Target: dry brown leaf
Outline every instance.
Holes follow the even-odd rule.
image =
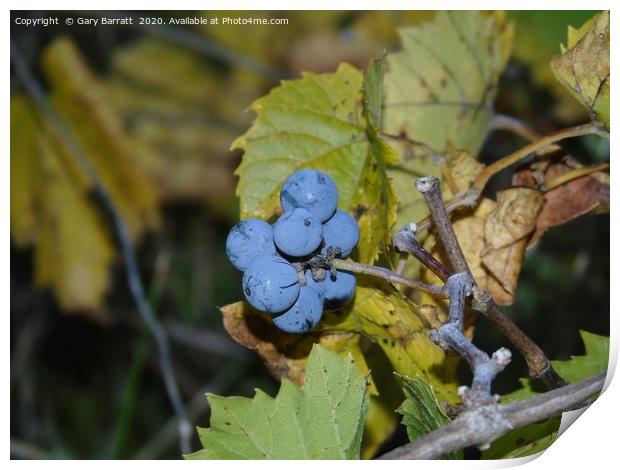
[[[609,176],[605,173],[599,172],[589,175],[580,177],[569,181],[544,193],[544,199],[542,207],[537,219],[535,230],[528,243],[528,248],[535,245],[548,228],[559,226],[589,212],[608,210],[609,200]],[[524,168],[514,174],[513,179],[513,185],[544,188],[545,183],[574,170],[584,167],[569,156],[549,162],[544,162],[543,166]]]
[[[465,191],[470,188],[477,177],[484,169],[485,165],[481,163],[470,155],[469,152],[462,150],[448,150],[445,155],[446,159],[446,167],[448,171],[444,173],[444,178],[453,194]],[[452,197],[448,194],[444,194],[444,198]]]
[[[475,211],[454,220],[453,226],[464,255],[477,282],[481,288],[489,292],[499,305],[510,305],[513,301],[527,240],[535,227],[538,213],[542,204],[542,196],[539,191],[529,188],[512,188],[498,193],[498,202],[483,197]],[[435,254],[443,258],[440,248],[437,245],[436,240],[433,236],[429,241]],[[427,270],[424,275],[427,282],[438,282]],[[424,301],[430,300],[424,297]]]
[[[499,299],[495,299],[499,303],[512,302],[512,298],[515,294],[518,279],[526,246],[526,239],[523,238],[499,249],[485,249],[481,254],[481,260],[484,267],[492,274],[492,278],[487,282],[487,289],[495,291],[498,295]],[[501,288],[500,293],[496,288],[494,280],[498,282]]]
[[[488,251],[497,250],[511,245],[516,241],[525,237],[535,229],[537,217],[543,200],[541,192],[535,189],[525,188],[511,188],[497,193],[497,208],[485,219],[485,243]]]
[[[485,248],[480,254],[482,265],[499,283],[507,296],[498,295],[497,302],[502,303],[511,302],[515,292],[528,237],[535,228],[537,217],[543,202],[543,196],[538,190],[527,188],[511,188],[497,193],[497,206],[488,216],[484,223],[484,238]],[[492,282],[491,286],[495,287]]]
[[[489,292],[498,304],[503,305],[510,305],[512,302],[512,294],[504,288],[498,279],[496,279],[483,263],[482,258],[482,254],[488,247],[485,238],[485,220],[497,209],[497,203],[489,199],[483,198],[477,208],[471,215],[456,220],[453,225],[456,234],[463,251],[465,257],[470,267],[472,274],[481,288]]]

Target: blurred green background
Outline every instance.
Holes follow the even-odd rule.
[[[251,396],[255,387],[273,395],[278,386],[256,355],[233,342],[224,331],[217,307],[241,299],[240,275],[227,261],[223,246],[228,231],[237,221],[234,172],[241,154],[228,150],[233,139],[245,131],[253,116],[247,110],[252,101],[268,92],[280,79],[298,77],[301,71],[328,72],[344,60],[364,69],[370,59],[399,46],[395,27],[419,23],[431,17],[431,12],[166,12],[149,12],[149,17],[217,16],[287,18],[289,25],[257,26],[65,26],[65,17],[141,16],[137,13],[12,12],[12,17],[60,17],[59,26],[28,28],[12,24],[11,38],[84,148],[91,151],[95,165],[119,165],[106,176],[131,223],[142,276],[152,305],[170,337],[174,365],[182,395],[194,424],[207,425],[209,413],[204,393]],[[11,195],[12,199],[11,286],[11,455],[15,458],[180,458],[174,418],[159,371],[156,352],[134,308],[111,237],[103,230],[89,232],[89,220],[102,224],[84,205],[88,185],[69,170],[28,166],[42,151],[67,156],[67,150],[49,134],[49,126],[25,96],[23,84],[11,71]],[[515,303],[507,311],[553,360],[583,353],[578,329],[606,335],[609,331],[609,216],[588,215],[549,231],[525,259]],[[518,117],[542,133],[588,120],[581,108],[554,80],[547,64],[565,38],[567,25],[580,26],[593,12],[510,12],[517,28],[514,55],[501,81],[497,111]],[[583,165],[609,160],[609,147],[599,140],[586,138],[567,142],[564,147]],[[480,157],[487,164],[526,143],[510,134],[498,131],[489,138]],[[519,358],[495,381],[497,393],[512,391],[527,369]],[[481,319],[475,337],[480,348],[490,350],[506,344],[490,324]],[[509,185],[508,173],[493,178],[488,194]],[[72,257],[60,248],[64,242],[79,254]],[[71,182],[81,189],[71,194],[63,192]],[[98,265],[92,277],[88,274],[89,262]],[[118,179],[124,171],[137,180]],[[392,442],[405,439],[403,431]]]

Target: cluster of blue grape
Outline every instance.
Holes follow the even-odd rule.
[[[323,311],[340,308],[348,303],[355,293],[356,280],[351,272],[318,269],[312,270],[307,262],[317,255],[337,257],[347,257],[358,244],[360,233],[356,220],[347,213],[337,209],[338,193],[336,185],[328,175],[316,170],[299,170],[287,178],[280,193],[280,202],[284,214],[272,225],[260,219],[247,219],[234,226],[228,236],[226,244],[227,255],[233,265],[244,273],[242,283],[245,298],[256,309],[273,315],[273,322],[281,330],[291,333],[302,333],[314,327],[320,321]]]

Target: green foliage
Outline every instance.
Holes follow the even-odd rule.
[[[367,386],[366,379],[360,374],[351,357],[344,358],[315,344],[310,355],[305,384],[300,389],[285,378],[275,399],[258,390],[254,398],[208,396],[212,411],[210,429],[198,429],[203,449],[186,457],[191,459],[359,459],[364,418],[368,407]]]
[[[512,50],[513,28],[501,12],[437,12],[432,21],[399,30],[403,49],[371,62],[365,74],[343,62],[333,74],[302,73],[302,79],[285,81],[251,105],[256,117],[250,129],[233,143],[233,148],[244,150],[243,160],[237,170],[241,218],[258,217],[267,220],[280,213],[278,194],[284,180],[299,168],[317,168],[333,177],[340,191],[339,207],[354,214],[361,228],[360,244],[352,256],[363,263],[374,263],[382,252],[387,255],[392,229],[423,218],[428,213],[421,195],[412,188],[416,176],[440,175],[445,199],[468,189],[485,166],[475,159],[490,129],[498,83]],[[355,298],[346,308],[326,314],[314,332],[293,339],[277,331],[268,318],[241,302],[221,308],[226,329],[237,340],[260,354],[275,374],[301,383],[305,373],[310,381],[312,355],[307,363],[309,344],[318,343],[341,354],[351,351],[360,371],[369,370],[360,340],[361,336],[377,343],[397,374],[418,379],[404,381],[405,403],[399,408],[412,441],[449,422],[437,400],[456,402],[456,357],[450,357],[429,339],[430,326],[442,321],[442,304],[431,298],[407,297],[391,285],[359,274]],[[486,199],[455,223],[455,230],[480,285],[506,305],[512,301],[524,252],[543,203],[543,192],[538,188],[511,188],[495,201]],[[513,432],[487,454],[496,456],[525,455],[552,442],[556,429],[552,421]],[[577,377],[596,367],[587,360],[573,359],[566,367],[566,377]],[[536,393],[528,379],[514,396],[521,398]],[[516,227],[514,202],[519,202],[519,231]],[[222,420],[214,414],[214,428],[206,432],[214,433]],[[373,380],[370,390],[380,397],[382,392]],[[280,394],[292,387],[285,379]],[[389,419],[376,429],[390,429]],[[381,443],[374,435],[371,450]],[[255,402],[267,400],[258,392]],[[254,452],[248,456],[267,456]],[[387,265],[388,256],[380,260]]]
[[[406,426],[409,439],[412,442],[449,423],[450,420],[438,401],[433,391],[433,387],[423,380],[419,379],[412,379],[408,377],[402,377],[403,387],[406,398],[397,411],[403,415],[402,423]],[[445,456],[446,459],[463,459],[462,452],[454,452]]]
[[[609,337],[602,336],[584,331],[579,331],[585,347],[585,354],[582,356],[573,356],[571,359],[563,361],[551,361],[552,365],[559,374],[569,382],[576,382],[607,371],[609,355]],[[516,400],[526,398],[542,391],[540,385],[529,378],[524,378],[520,379],[523,388],[502,397],[502,401],[507,402]]]
[[[495,441],[488,450],[483,451],[482,458],[487,460],[494,459],[515,458],[528,456],[542,451],[549,447],[556,438],[560,423],[560,418],[553,418],[540,423],[533,424],[510,432]]]

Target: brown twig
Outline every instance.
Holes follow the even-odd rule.
[[[602,390],[606,374],[601,374],[582,381],[559,388],[534,397],[506,404],[492,404],[465,411],[449,424],[409,444],[402,446],[383,455],[380,459],[388,460],[405,459],[435,459],[454,451],[471,446],[487,447],[492,442],[510,431],[532,423],[551,418],[571,409]]]
[[[445,283],[450,273],[440,262],[436,260],[434,256],[418,243],[416,236],[417,228],[415,223],[410,223],[399,231],[394,237],[393,244],[396,249],[402,253],[407,253],[413,255],[417,259],[440,279]]]
[[[436,232],[442,244],[450,265],[452,272],[466,272],[471,275],[470,267],[466,261],[455,233],[447,210],[442,198],[439,179],[433,176],[420,178],[416,182],[416,188],[424,197],[429,208]]]
[[[471,304],[472,308],[481,313],[494,322],[498,329],[519,351],[527,362],[529,375],[533,378],[542,380],[548,388],[553,389],[562,386],[566,383],[553,368],[550,362],[543,352],[510,318],[505,315],[489,294],[475,285],[473,291],[474,300]],[[471,275],[470,269],[461,249],[442,198],[440,185],[438,177],[423,177],[416,182],[416,187],[421,191],[427,202],[437,233],[452,267],[452,272],[466,272]],[[399,239],[402,247],[412,248],[411,252],[415,257],[422,249],[418,244],[413,233],[402,230]],[[447,280],[447,273],[437,267],[438,262],[427,251],[422,258],[418,258],[443,280]],[[429,256],[434,260],[430,261]]]

